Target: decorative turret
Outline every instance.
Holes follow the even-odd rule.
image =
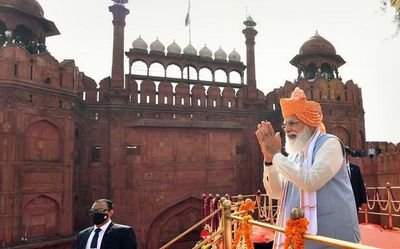
[[[336,54],[336,50],[334,46],[327,40],[321,36],[316,31],[316,34],[303,44],[300,49],[298,54],[289,62],[293,65],[298,68],[298,79],[303,77],[308,80],[314,80],[319,75],[323,77],[328,80],[335,78],[340,78],[338,71],[338,68],[342,65],[346,63],[341,56]]]
[[[200,48],[199,55],[202,58],[206,58],[211,59],[212,57],[212,53],[210,49],[205,45],[201,50]]]
[[[155,41],[150,44],[150,53],[154,53],[163,54],[165,53],[165,47],[158,39],[158,37]]]
[[[184,48],[183,53],[184,55],[195,56],[197,55],[197,50],[190,44]]]
[[[148,47],[147,43],[141,38],[141,36],[139,36],[136,40],[132,42],[132,47],[133,49],[146,50],[147,52]]]
[[[10,0],[0,0],[0,47],[6,42],[6,33],[8,36],[8,43],[16,43],[24,47],[30,54],[46,52],[45,38],[49,36],[58,35],[59,31],[53,22],[44,18],[44,12],[39,3],[35,0],[26,0],[22,1]]]
[[[226,61],[227,55],[225,51],[220,47],[214,54],[215,60],[217,60]]]
[[[173,43],[170,44],[167,48],[167,54],[171,54],[178,55],[181,53],[181,48],[175,41],[174,39]]]
[[[234,49],[229,55],[228,58],[230,62],[240,62],[241,58],[240,54]]]

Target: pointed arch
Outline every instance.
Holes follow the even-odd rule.
[[[214,76],[215,82],[219,82],[226,83],[228,82],[227,77],[227,72],[225,70],[221,69],[218,69],[214,72]]]
[[[172,105],[173,103],[173,87],[171,83],[167,81],[163,81],[159,84],[158,89],[158,104],[163,105]]]
[[[331,133],[336,136],[346,145],[351,146],[350,134],[348,130],[341,126],[337,126],[331,130]]]
[[[166,73],[166,71],[163,65],[162,64],[158,62],[153,62],[155,63],[150,64],[149,71],[149,75],[152,76],[165,77]]]
[[[197,80],[198,78],[198,73],[195,67],[187,65],[183,69],[183,79],[193,80]]]
[[[178,65],[174,64],[169,64],[166,68],[166,77],[171,78],[178,78],[178,79],[182,78],[182,71],[180,67]]]
[[[222,92],[222,105],[223,107],[234,108],[236,107],[236,103],[235,92],[233,88],[229,86],[225,86]]]
[[[243,82],[242,75],[241,76],[240,72],[236,71],[233,71],[229,72],[229,83],[234,83],[239,84]]]
[[[175,105],[180,106],[189,106],[191,105],[190,100],[190,88],[188,84],[184,83],[178,83],[175,88]]]
[[[139,60],[132,62],[130,70],[131,74],[142,75],[148,75],[149,71],[149,69],[146,63],[140,60]]]
[[[25,155],[25,160],[30,161],[61,161],[62,139],[58,127],[53,124],[47,120],[40,120],[29,125],[25,131],[24,145]]]
[[[206,99],[205,88],[203,85],[199,84],[195,84],[192,89],[192,106],[199,107],[205,107],[206,105]]]
[[[204,67],[199,70],[199,80],[204,81],[213,81],[213,75],[212,71],[208,68],[206,67]]]
[[[24,25],[19,24],[14,30],[13,33],[14,38],[16,41],[18,43],[26,46],[30,44],[30,42],[34,40],[33,34],[31,30],[27,27]]]
[[[162,244],[168,235],[162,234],[165,227],[173,221],[182,217],[188,217],[195,213],[196,219],[198,222],[200,219],[201,213],[200,209],[202,204],[202,200],[193,196],[189,196],[177,202],[159,213],[150,224],[149,229],[147,233],[147,248],[161,248],[160,242]],[[180,219],[182,223],[181,224],[183,227],[188,226],[187,228],[194,224],[192,219]],[[175,237],[179,234],[177,234],[173,237]]]
[[[26,203],[23,208],[21,220],[21,234],[26,234],[27,238],[53,237],[59,235],[60,213],[60,207],[56,200],[52,198],[45,195],[41,195],[31,199],[31,200]]]

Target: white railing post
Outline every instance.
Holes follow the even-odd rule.
[[[393,227],[392,214],[392,199],[390,187],[390,183],[388,182],[386,183],[387,193],[387,197],[388,213],[388,219],[389,227],[391,228]]]
[[[367,193],[365,193],[367,197],[366,200],[367,198],[367,206],[365,210],[364,211],[364,222],[367,223],[368,223],[368,216],[369,202],[368,198],[367,187],[365,183],[364,182],[365,192]]]

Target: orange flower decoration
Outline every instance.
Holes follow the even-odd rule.
[[[243,219],[239,225],[239,226],[235,232],[234,236],[233,249],[237,249],[240,241],[244,242],[246,244],[246,248],[249,249],[254,249],[254,245],[252,237],[252,226],[249,222],[249,220],[253,220],[252,216],[251,215],[247,215],[243,217]]]
[[[245,203],[241,204],[241,205],[239,209],[239,211],[252,211],[253,213],[255,206],[255,202],[251,201],[250,199],[246,199]]]
[[[303,234],[307,231],[307,227],[309,223],[307,219],[305,218],[301,218],[299,219],[289,219],[286,224],[285,233],[285,240],[284,249],[290,249],[288,248],[297,249],[304,249],[304,243]]]
[[[242,214],[243,218],[238,227],[235,231],[234,236],[233,249],[237,249],[239,244],[239,242],[245,243],[247,248],[248,249],[254,249],[254,246],[252,236],[252,225],[248,221],[253,219],[250,213],[254,211],[255,205],[256,203],[250,199],[246,199],[244,203],[240,205],[239,210],[240,211],[246,211],[246,213]]]

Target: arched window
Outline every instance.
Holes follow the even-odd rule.
[[[33,80],[34,78],[34,69],[33,65],[30,65],[30,80]]]
[[[131,69],[131,74],[142,75],[146,75],[148,74],[148,70],[147,66],[144,62],[140,61],[136,61],[132,64]]]
[[[165,70],[162,64],[155,62],[157,63],[152,63],[149,68],[149,75],[152,76],[165,77]]]
[[[306,69],[305,75],[306,79],[311,80],[316,78],[317,68],[315,64],[313,63],[312,63],[308,65]]]
[[[199,80],[204,81],[212,81],[212,73],[210,69],[206,68],[201,68],[199,72]]]
[[[18,25],[14,31],[13,32],[13,36],[15,40],[15,42],[20,44],[24,46],[30,45],[32,41],[34,41],[32,33],[32,31],[23,25]]]
[[[239,73],[235,71],[231,71],[229,74],[229,82],[232,83],[238,83],[238,84],[242,83],[242,79]]]
[[[63,74],[61,71],[59,75],[60,79],[59,77],[60,83],[60,87],[63,87]]]
[[[227,83],[227,76],[226,72],[220,69],[219,69],[215,71],[215,80],[216,82],[220,82]]]
[[[191,66],[186,66],[183,70],[183,79],[197,80],[197,72],[195,68]]]
[[[166,76],[170,78],[178,78],[178,79],[182,78],[182,73],[180,68],[178,68],[180,67],[174,64],[170,64],[172,65],[168,65],[166,71]]]
[[[330,65],[325,63],[323,65],[322,63],[321,70],[321,76],[325,78],[328,82],[329,81],[334,78],[333,71]]]

